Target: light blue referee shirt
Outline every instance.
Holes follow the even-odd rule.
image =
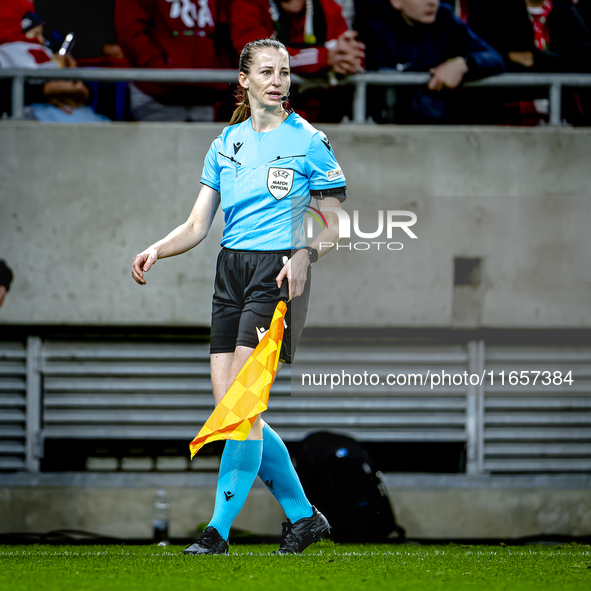
[[[221,245],[229,249],[267,251],[296,249],[305,246],[303,218],[311,199],[310,191],[345,187],[345,179],[326,135],[292,112],[278,127],[268,132],[255,132],[250,119],[224,129],[221,135],[214,140],[206,156],[200,182],[219,192],[225,219],[225,226]]]

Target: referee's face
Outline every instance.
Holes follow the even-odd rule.
[[[282,97],[288,94],[290,82],[289,56],[285,51],[272,48],[266,48],[259,51],[255,54],[248,76],[240,75],[240,84],[248,90],[251,108],[256,105],[264,109],[280,107],[283,101]]]

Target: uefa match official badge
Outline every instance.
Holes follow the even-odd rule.
[[[271,167],[268,172],[267,183],[268,190],[276,200],[280,200],[289,194],[292,188],[293,184],[294,170],[290,169],[277,168]]]

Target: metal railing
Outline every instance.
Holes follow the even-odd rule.
[[[43,80],[55,79],[132,82],[136,81],[178,83],[233,83],[237,81],[238,70],[182,69],[128,69],[102,68],[70,68],[65,69],[0,69],[0,79],[12,79],[12,119],[19,120],[24,118],[24,89],[26,79]],[[591,87],[591,74],[562,74],[506,73],[480,80],[466,83],[466,87],[535,87],[548,89],[549,109],[549,123],[555,126],[562,125],[561,114],[561,90],[566,87]],[[367,87],[372,85],[395,87],[427,84],[431,76],[427,73],[397,72],[370,72],[351,76],[339,81],[340,86],[354,85],[353,118],[354,123],[362,124],[367,122],[366,107]],[[291,78],[293,84],[314,87],[329,86],[328,81],[319,79],[309,80],[293,74]]]
[[[265,416],[283,438],[295,442],[314,431],[335,430],[367,442],[453,442],[466,444],[466,472],[471,475],[495,474],[591,472],[591,348],[573,337],[573,341],[548,344],[502,345],[473,339],[460,344],[446,338],[432,341],[425,347],[387,339],[379,344],[313,338],[299,349],[297,367],[284,368],[273,386],[272,403]],[[74,448],[81,441],[190,441],[199,425],[208,418],[212,405],[208,343],[195,341],[172,341],[162,336],[150,343],[135,339],[115,341],[57,339],[28,336],[27,341],[0,341],[0,472],[17,470],[38,473],[47,441],[69,441]],[[432,390],[410,381],[393,386],[352,387],[343,382],[332,389],[301,384],[302,373],[339,372],[343,367],[348,375],[360,375],[367,370],[373,375],[423,376],[447,373],[449,381]],[[553,377],[556,370],[565,376],[570,372],[574,383],[546,384],[543,372]],[[482,381],[469,379],[458,385],[455,378],[465,373],[483,377]]]
[[[463,84],[468,87],[510,87],[547,88],[549,103],[549,123],[555,127],[563,124],[561,117],[561,96],[563,87],[591,87],[591,74],[562,74],[506,73]],[[355,85],[353,109],[353,122],[358,123],[364,123],[366,119],[366,91],[368,85],[389,86],[405,86],[426,84],[430,79],[430,75],[426,73],[371,72],[352,76],[346,81]]]

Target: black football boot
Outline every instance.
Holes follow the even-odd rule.
[[[187,547],[182,554],[189,555],[214,554],[228,554],[228,542],[221,537],[217,530],[213,527],[209,526],[204,531],[199,540],[195,543]]]
[[[272,554],[296,554],[300,553],[311,544],[317,542],[326,534],[330,532],[330,526],[325,516],[314,507],[312,517],[301,519],[294,523],[289,520],[283,523],[282,539],[280,549]]]

